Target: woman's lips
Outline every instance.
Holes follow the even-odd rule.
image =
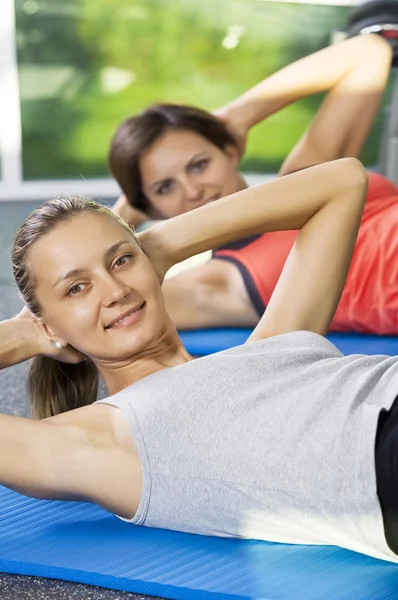
[[[146,302],[145,302],[137,309],[136,309],[124,317],[119,320],[115,323],[107,327],[106,329],[111,330],[120,329],[124,329],[129,327],[136,323],[141,317],[146,306]]]

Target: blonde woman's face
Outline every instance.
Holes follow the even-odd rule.
[[[160,218],[171,218],[233,193],[239,189],[239,175],[237,170],[239,159],[237,150],[232,146],[223,151],[203,137],[189,130],[165,132],[141,157],[139,163],[143,192],[153,208],[156,216]]]
[[[28,254],[28,266],[34,276],[36,296],[43,311],[43,319],[50,331],[96,361],[102,362],[124,360],[140,352],[158,336],[165,324],[166,315],[163,297],[158,279],[150,262],[140,249],[131,234],[110,216],[91,212],[86,212],[60,224],[33,245]]]

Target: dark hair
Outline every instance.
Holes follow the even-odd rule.
[[[150,203],[143,193],[139,163],[142,153],[146,150],[164,133],[171,130],[187,130],[197,133],[219,148],[224,151],[228,145],[236,145],[235,140],[220,120],[208,112],[190,105],[164,104],[155,104],[137,115],[127,119],[119,126],[112,140],[108,157],[109,168],[117,181],[130,204],[152,216]]]
[[[28,376],[28,388],[32,411],[34,418],[46,418],[76,408],[93,403],[97,399],[98,385],[98,372],[93,362],[89,359],[77,364],[67,364],[45,356],[36,356],[31,360]],[[34,316],[41,318],[42,310],[35,296],[35,283],[34,278],[28,267],[28,253],[33,244],[59,224],[69,220],[77,215],[88,212],[93,212],[107,215],[118,221],[138,242],[132,229],[119,217],[113,213],[110,209],[84,197],[72,197],[52,200],[44,203],[27,218],[17,233],[13,246],[11,255],[14,277],[19,290],[19,295]]]

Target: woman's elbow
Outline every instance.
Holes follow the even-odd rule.
[[[339,181],[342,187],[347,190],[351,190],[357,192],[353,195],[361,202],[365,203],[368,186],[368,174],[362,163],[356,158],[351,157],[349,158],[345,158],[338,161],[341,170],[336,181]]]

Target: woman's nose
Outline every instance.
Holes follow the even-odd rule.
[[[120,301],[127,297],[130,292],[130,288],[123,282],[119,279],[109,274],[102,279],[101,286],[101,292],[103,303],[104,305],[108,306]]]
[[[201,185],[197,183],[194,183],[190,181],[186,181],[184,186],[185,196],[186,200],[193,203],[197,203],[203,199],[203,190]]]

